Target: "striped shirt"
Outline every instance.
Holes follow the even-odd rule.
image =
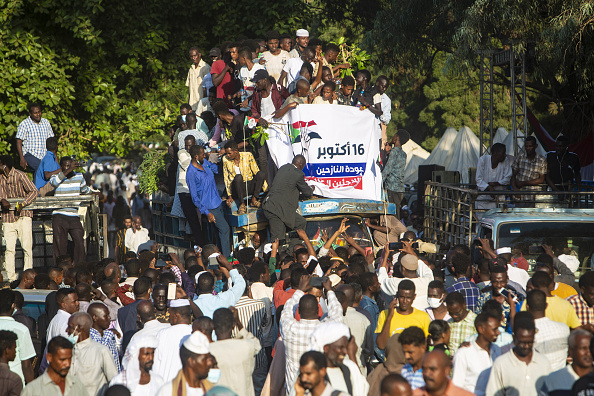
[[[259,339],[262,346],[264,339],[264,335],[267,334],[267,329],[269,329],[272,319],[267,313],[265,303],[262,301],[252,299],[243,295],[235,305],[235,307],[238,311],[240,321],[244,328],[258,339]],[[263,347],[256,356],[256,368],[267,367],[267,359]],[[232,335],[233,338],[237,338],[239,334],[238,328],[234,328]]]
[[[425,384],[424,379],[422,373],[422,369],[420,369],[415,372],[411,364],[407,362],[401,370],[401,374],[410,384],[412,389],[414,390],[418,388],[422,388]]]
[[[122,371],[122,368],[120,363],[118,350],[116,346],[116,338],[114,334],[111,330],[104,330],[103,337],[96,329],[92,328],[90,330],[90,335],[91,339],[101,344],[106,346],[109,350],[114,360],[115,365],[118,373]]]
[[[54,135],[52,128],[48,120],[42,117],[39,123],[34,122],[30,117],[28,117],[20,123],[17,130],[16,138],[23,141],[22,148],[23,155],[29,153],[39,159],[43,158],[47,152],[46,147],[46,142],[47,138],[55,136]]]
[[[50,183],[55,189],[54,196],[59,197],[79,196],[81,194],[90,194],[91,190],[87,185],[82,173],[76,173],[70,178],[68,178],[61,172],[50,178]],[[59,214],[69,216],[78,216],[78,208],[74,207],[70,208],[63,208],[53,211],[52,215]]]
[[[10,170],[8,177],[3,173],[0,176],[0,199],[19,198],[25,198],[20,202],[22,206],[27,206],[31,204],[38,195],[38,191],[33,183],[24,172],[14,169]],[[32,217],[33,214],[31,210],[22,210],[20,215],[15,215],[15,208],[12,204],[9,211],[2,210],[2,222],[7,223],[12,223],[17,221],[21,216]]]

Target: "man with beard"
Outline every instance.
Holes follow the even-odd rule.
[[[121,384],[127,387],[130,391],[132,396],[137,396],[154,395],[163,384],[162,378],[155,374],[149,373],[152,369],[154,361],[154,353],[157,346],[157,339],[153,336],[148,335],[139,337],[132,345],[132,342],[126,352],[125,369],[111,380],[110,385]]]
[[[426,385],[413,391],[413,396],[440,396],[444,395],[455,396],[471,396],[473,394],[455,386],[449,378],[449,374],[451,369],[451,360],[442,350],[434,350],[426,355],[422,363],[423,377]]]
[[[536,396],[542,388],[547,375],[551,372],[550,364],[544,356],[533,349],[536,330],[534,319],[532,314],[528,312],[519,312],[515,317],[513,325],[514,348],[496,360],[493,365],[486,390],[486,395],[517,395]]]
[[[86,252],[84,239],[84,231],[78,213],[78,207],[71,207],[57,209],[52,212],[53,246],[53,251],[54,263],[58,257],[67,253],[68,235],[71,237],[74,244],[74,251],[73,260],[75,264],[80,264],[86,262]],[[88,187],[82,174],[74,171],[80,164],[69,157],[62,157],[60,161],[61,172],[51,177],[49,182],[55,189],[54,195],[56,198],[61,197],[77,196],[83,194],[91,194],[92,190]]]
[[[310,337],[310,346],[312,350],[316,350],[324,353],[327,365],[326,374],[330,384],[335,389],[353,395],[366,395],[369,390],[369,384],[359,370],[356,360],[356,356],[357,347],[353,338],[347,325],[337,322],[325,322],[318,326],[313,332]]]
[[[307,391],[310,396],[347,396],[342,392],[336,392],[326,380],[327,374],[327,366],[326,357],[321,352],[315,351],[308,351],[301,356],[300,363],[300,368],[298,377],[295,386],[295,396],[304,396]]]
[[[21,395],[26,396],[44,395],[47,396],[89,396],[85,387],[76,376],[68,375],[70,369],[72,358],[73,344],[68,340],[60,335],[52,339],[48,344],[46,358],[49,364],[46,372],[26,386]]]

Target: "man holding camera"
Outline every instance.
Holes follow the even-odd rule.
[[[53,255],[55,263],[58,256],[68,254],[67,250],[68,242],[68,234],[70,235],[74,244],[74,252],[73,259],[75,264],[86,262],[86,251],[84,237],[84,231],[78,213],[78,207],[70,207],[57,209],[52,212],[53,246]],[[49,182],[55,189],[55,197],[67,197],[78,196],[82,194],[91,194],[92,190],[88,187],[82,174],[74,171],[78,167],[81,165],[70,157],[62,157],[60,161],[61,172],[51,177]]]

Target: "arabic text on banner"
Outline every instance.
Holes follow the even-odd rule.
[[[374,115],[368,111],[362,111],[355,107],[326,105],[300,105],[291,110],[281,119],[273,119],[274,124],[268,130],[269,138],[267,142],[272,159],[278,167],[291,162],[295,154],[303,154],[307,161],[307,166],[304,170],[308,184],[315,185],[315,194],[330,198],[347,198],[381,200],[381,173],[376,161],[379,155],[379,143],[381,136],[379,125]]]

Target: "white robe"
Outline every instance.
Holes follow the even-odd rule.
[[[505,160],[497,165],[495,169],[492,168],[491,163],[491,155],[484,155],[478,160],[476,175],[476,183],[479,191],[485,191],[488,187],[490,182],[498,182],[501,186],[496,187],[495,190],[503,190],[503,186],[509,185],[511,180],[512,172],[511,165],[513,161],[513,157],[507,155]],[[497,200],[490,195],[480,195],[477,199],[475,205],[477,209],[491,209],[497,207]],[[498,200],[503,200],[503,196],[499,196]]]
[[[165,383],[170,382],[178,373],[182,369],[182,365],[179,353],[181,345],[192,332],[192,326],[188,324],[179,324],[162,330],[157,333],[157,338],[159,342],[158,346],[155,351],[154,364],[152,372],[161,377]]]

